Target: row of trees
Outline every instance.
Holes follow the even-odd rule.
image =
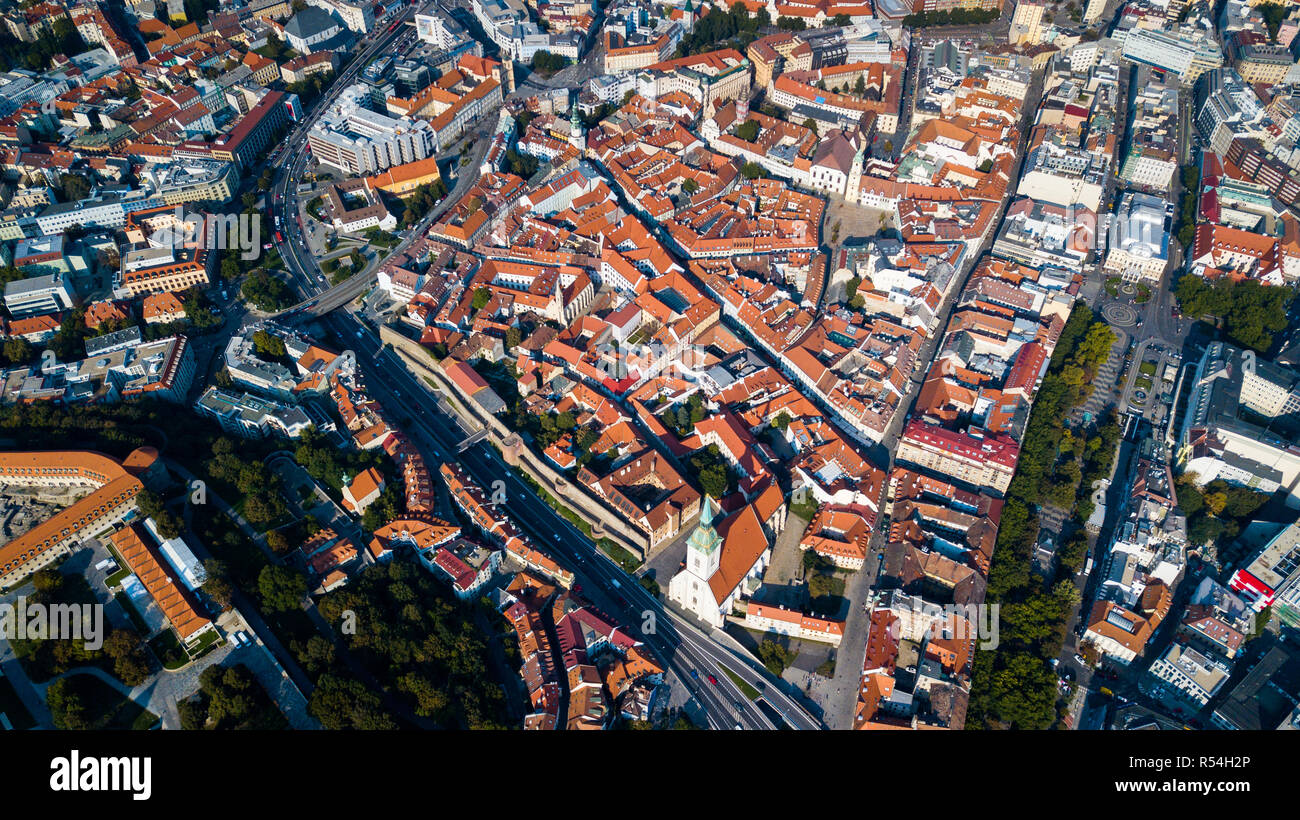
[[[299,96],[301,103],[305,109],[311,106],[333,82],[335,75],[333,71],[314,74],[299,81],[287,85],[286,90]]]
[[[1197,208],[1198,206],[1200,173],[1198,164],[1192,163],[1182,167],[1180,171],[1182,186],[1182,191],[1175,229],[1176,238],[1189,253],[1195,237]]]
[[[999,648],[976,653],[968,722],[969,727],[1048,729],[1056,720],[1056,675],[1046,662],[1060,653],[1070,616],[1079,604],[1078,592],[1071,578],[1086,554],[1087,542],[1077,515],[1070,524],[1074,532],[1062,545],[1058,577],[1041,583],[1030,572],[1038,533],[1037,506],[1050,496],[1053,476],[1059,464],[1073,463],[1075,467],[1061,470],[1075,488],[1074,473],[1081,459],[1090,475],[1109,468],[1119,436],[1110,419],[1101,426],[1107,432],[1091,438],[1066,431],[1065,420],[1090,395],[1092,379],[1114,343],[1114,333],[1084,305],[1078,304],[1068,319],[1040,388],[1022,441],[1017,470],[1006,496],[990,572],[986,602],[1001,604]]]
[[[961,25],[966,26],[987,24],[997,20],[1000,15],[1000,10],[954,9],[950,11],[938,11],[914,13],[905,17],[903,21],[903,25],[910,28],[921,28],[938,27],[952,25]]]

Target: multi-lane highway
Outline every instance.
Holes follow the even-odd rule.
[[[351,312],[337,311],[325,319],[335,332],[350,342],[366,378],[367,389],[382,404],[410,420],[406,429],[427,452],[442,461],[457,461],[486,489],[499,479],[505,481],[507,512],[555,557],[574,571],[582,594],[640,636],[668,664],[701,705],[711,728],[776,729],[773,721],[744,694],[723,668],[762,693],[762,698],[791,728],[816,729],[822,725],[781,689],[757,663],[707,636],[701,629],[661,603],[594,546],[586,536],[534,494],[527,484],[502,462],[495,450],[483,442],[456,452],[465,435],[454,420],[438,409],[424,385]]]
[[[413,27],[406,25],[416,13],[423,11],[425,5],[404,11],[397,19],[402,23],[395,30],[372,34],[368,44],[364,40],[360,53],[350,61],[321,97],[285,139],[284,145],[272,153],[269,164],[277,173],[271,189],[271,211],[280,221],[282,240],[275,243],[291,279],[304,294],[314,295],[328,288],[328,284],[312,257],[307,253],[301,220],[297,190],[310,156],[307,135],[320,116],[341,92],[353,83],[358,74],[378,55],[398,51],[407,47],[415,36]],[[370,283],[369,276],[356,275],[329,292],[327,304],[321,306],[322,311],[347,303],[361,293]],[[403,249],[410,241],[404,241],[397,250]]]

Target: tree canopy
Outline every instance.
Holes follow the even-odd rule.
[[[1225,277],[1209,282],[1201,277],[1189,274],[1182,277],[1175,286],[1175,292],[1184,313],[1191,318],[1212,317],[1220,320],[1226,339],[1237,345],[1263,354],[1272,347],[1274,335],[1288,328],[1287,311],[1294,296],[1294,290],[1286,287],[1269,286],[1250,279],[1234,282]]]

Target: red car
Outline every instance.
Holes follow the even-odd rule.
[[[708,681],[713,685],[716,686],[718,685],[718,681],[714,675],[711,674],[707,676]]]

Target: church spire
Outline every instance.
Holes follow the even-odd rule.
[[[702,559],[702,568],[701,577],[709,577],[717,568],[718,558],[722,544],[722,539],[713,526],[715,516],[719,511],[715,501],[706,494],[702,502],[700,517],[696,528],[688,540],[688,550],[698,553]]]
[[[705,493],[703,501],[699,523],[700,527],[706,527],[711,528],[714,515],[714,503],[712,497]]]

